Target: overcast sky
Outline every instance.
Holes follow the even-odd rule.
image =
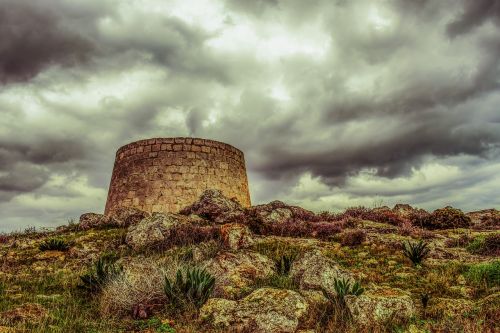
[[[277,0],[0,0],[0,232],[29,226],[55,226],[88,211],[103,212],[116,149],[129,142],[148,137],[192,136],[220,140],[240,148],[245,153],[253,204],[278,199],[316,210],[337,210],[356,205],[392,205],[403,201],[429,210],[451,204],[466,211],[500,206],[500,0],[393,0],[389,1]]]

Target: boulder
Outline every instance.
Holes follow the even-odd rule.
[[[9,322],[21,322],[36,323],[40,322],[48,316],[48,311],[41,305],[37,303],[26,303],[16,308],[0,313],[0,318],[2,318]]]
[[[343,298],[352,316],[355,323],[360,326],[371,325],[382,325],[390,321],[393,323],[401,323],[407,321],[412,317],[416,316],[416,308],[414,305],[409,293],[399,289],[393,288],[379,288],[375,289],[370,289],[360,296],[348,295]]]
[[[153,215],[136,224],[129,227],[125,240],[126,244],[136,250],[151,246],[156,246],[161,245],[161,243],[168,239],[172,228],[183,223],[189,223],[189,219],[184,216],[171,213],[153,213]]]
[[[249,213],[256,219],[261,223],[266,224],[280,223],[284,223],[292,219],[307,221],[314,220],[316,217],[314,213],[310,211],[297,206],[291,206],[284,203],[280,201],[273,201],[267,204],[254,206],[248,209]]]
[[[151,216],[151,214],[147,212],[134,208],[130,207],[122,207],[124,208],[119,208],[111,213],[110,215],[118,222],[120,227],[126,227],[137,224],[145,218]]]
[[[222,299],[211,299],[200,309],[200,317],[213,325],[223,328],[229,328],[244,332],[269,333],[278,333],[296,332],[308,312],[308,305],[304,298],[298,293],[290,290],[269,288],[262,288],[256,290],[244,298],[238,301],[230,301]]]
[[[220,230],[222,243],[227,248],[231,250],[237,250],[243,248],[247,248],[254,244],[254,239],[251,231],[246,225],[234,223],[223,225]]]
[[[80,229],[87,230],[93,228],[118,226],[121,224],[115,218],[101,214],[93,213],[85,213],[80,216],[79,225]]]
[[[264,278],[274,273],[274,269],[275,265],[273,261],[267,257],[255,252],[247,251],[242,251],[238,252],[221,252],[214,258],[210,259],[204,263],[205,269],[216,277],[214,296],[233,299],[239,296],[251,285],[254,280]]]
[[[334,284],[334,278],[340,279],[344,278],[353,281],[353,279],[349,273],[341,270],[338,267],[332,259],[325,256],[318,250],[313,250],[303,254],[293,262],[290,272],[290,276],[298,283],[301,290],[318,290],[325,291],[328,295],[332,296],[336,295]]]
[[[243,209],[239,203],[234,199],[229,199],[223,195],[220,190],[211,189],[204,191],[199,200],[181,210],[179,214],[188,215],[194,214],[200,216],[213,222],[220,223],[235,222],[244,217]]]

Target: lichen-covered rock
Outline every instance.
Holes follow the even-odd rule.
[[[297,206],[288,205],[280,201],[273,201],[269,203],[261,205],[254,206],[248,209],[249,213],[253,216],[254,219],[258,219],[260,223],[267,224],[280,223],[284,223],[288,221],[293,218],[299,220],[307,221],[315,219],[315,214],[310,211]]]
[[[351,275],[347,272],[340,270],[333,260],[325,256],[318,250],[313,250],[305,253],[294,261],[289,275],[299,284],[300,289],[307,290],[322,290],[331,296],[336,295],[334,284],[334,278],[340,279],[344,278],[352,281]]]
[[[464,313],[473,311],[474,304],[471,300],[463,299],[439,298],[435,297],[430,299],[428,306],[426,310],[426,314],[432,318],[444,318],[442,317],[450,318],[461,317]]]
[[[379,288],[375,289],[370,289],[360,296],[349,295],[344,297],[345,302],[356,324],[361,326],[370,325],[382,325],[387,322],[398,323],[406,321],[416,315],[416,309],[409,294],[399,289],[391,288]]]
[[[243,219],[243,209],[236,199],[229,199],[223,195],[220,190],[211,189],[204,191],[199,200],[181,210],[180,214],[186,215],[195,214],[214,222],[219,223],[225,223],[237,221]]]
[[[127,227],[138,223],[147,217],[149,217],[152,215],[150,213],[134,208],[130,207],[126,208],[120,208],[116,210],[110,215],[117,221],[120,227]]]
[[[247,251],[239,252],[221,252],[214,258],[208,260],[204,265],[209,272],[216,277],[214,296],[233,299],[239,296],[254,280],[266,277],[273,274],[275,265],[272,260],[258,253]]]
[[[308,305],[304,298],[297,292],[289,290],[269,288],[262,288],[256,290],[249,295],[237,302],[218,299],[209,300],[202,308],[200,312],[200,317],[215,326],[234,329],[238,331],[262,333],[278,333],[295,332],[308,312]]]
[[[16,308],[0,313],[0,318],[1,318],[9,322],[21,322],[36,323],[41,321],[48,316],[48,311],[41,305],[37,303],[26,303]]]
[[[155,246],[159,245],[169,237],[172,228],[183,223],[189,223],[189,220],[185,216],[169,213],[164,214],[162,213],[154,213],[151,217],[146,218],[137,224],[130,226],[126,235],[125,242],[135,250],[151,246]]]
[[[211,325],[215,327],[230,327],[234,320],[234,313],[236,309],[238,302],[233,300],[229,300],[221,298],[211,298],[206,302],[200,310],[200,318],[205,321],[210,322]]]
[[[79,228],[83,230],[87,230],[92,228],[96,228],[114,226],[119,226],[120,224],[115,218],[101,214],[93,213],[85,213],[80,216],[79,224]]]
[[[231,250],[237,250],[243,248],[247,248],[254,244],[254,239],[252,233],[248,227],[242,224],[232,223],[223,225],[220,230],[222,243],[227,248]]]

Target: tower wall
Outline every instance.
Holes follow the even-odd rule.
[[[244,157],[242,152],[230,145],[216,141],[204,139],[179,137],[177,138],[157,138],[138,141],[126,145],[118,149],[116,156],[105,209],[105,214],[111,214],[117,209],[123,207],[131,207],[150,212],[176,212],[195,201],[205,189],[220,189],[225,196],[232,198],[236,198],[243,207],[251,206]]]

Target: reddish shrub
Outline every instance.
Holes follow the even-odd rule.
[[[404,236],[408,236],[412,235],[415,231],[415,229],[412,223],[408,220],[404,220],[399,226],[398,228],[399,234]]]
[[[170,231],[170,235],[163,245],[168,247],[173,246],[181,246],[203,242],[215,239],[220,239],[220,226],[202,226],[190,224],[182,224],[172,228]]]
[[[484,242],[481,246],[479,251],[477,253],[481,254],[486,255],[500,256],[500,233],[496,233],[494,234],[490,234],[485,237]]]
[[[316,223],[312,223],[310,227],[311,227],[311,232],[310,232],[312,237],[320,239],[325,240],[329,239],[332,236],[341,232],[342,228],[340,224],[332,222],[318,222]]]
[[[482,216],[479,223],[474,225],[473,229],[479,230],[484,229],[499,229],[500,227],[500,216],[494,216],[488,215],[490,216]]]
[[[430,229],[439,229],[460,228],[464,228],[469,227],[471,223],[471,219],[460,210],[449,206],[441,209],[437,209],[426,218],[421,221],[423,227]]]
[[[310,223],[302,221],[297,221],[292,220],[282,223],[276,223],[272,225],[267,227],[267,234],[270,234],[278,236],[289,237],[308,237],[311,232]]]
[[[364,230],[356,229],[357,230],[348,231],[343,233],[341,239],[341,244],[344,246],[353,246],[358,245],[362,243],[366,240],[366,233]]]
[[[10,237],[4,234],[0,234],[0,244],[4,244],[8,242],[9,238]]]

